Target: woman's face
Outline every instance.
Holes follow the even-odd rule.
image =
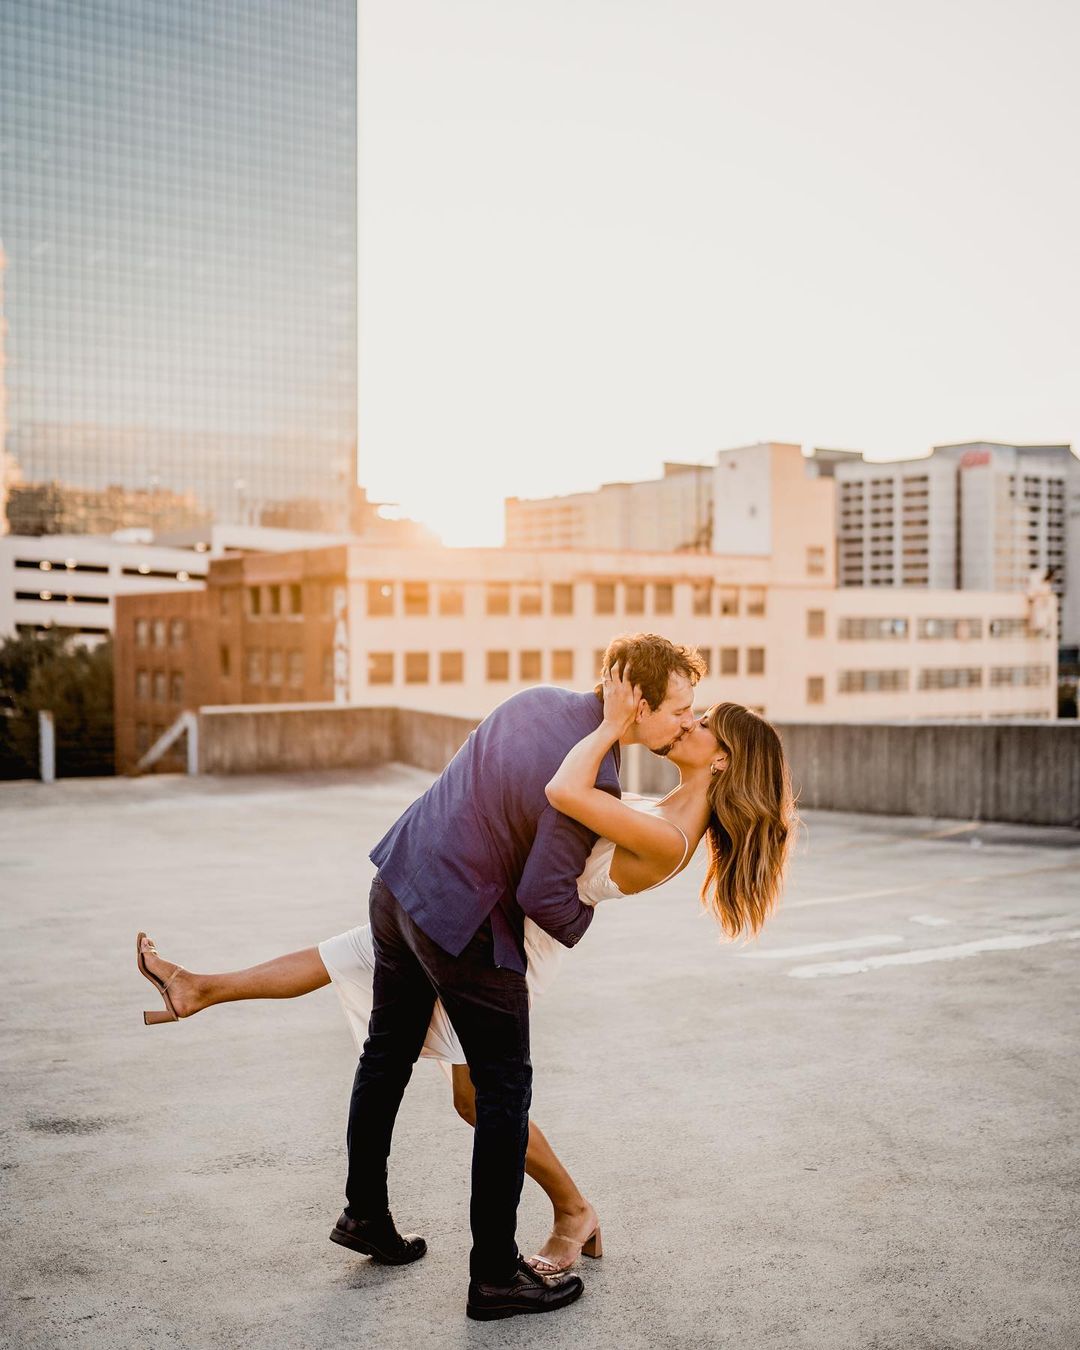
[[[728,755],[708,726],[708,714],[694,723],[693,727],[679,740],[667,756],[677,767],[689,769],[710,768],[715,764],[721,772],[727,767]]]

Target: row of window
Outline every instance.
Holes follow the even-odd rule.
[[[905,691],[909,689],[911,672],[906,669],[843,671],[839,673],[838,687],[840,693],[889,692]],[[960,668],[924,668],[917,672],[917,688],[921,690],[982,687],[984,672],[980,667]],[[1050,682],[1050,667],[1043,665],[1013,667],[990,667],[989,683],[992,687],[1009,686],[1044,686]],[[821,698],[809,698],[812,703]]]
[[[158,703],[170,702],[177,704],[182,703],[184,695],[184,674],[178,671],[168,672],[161,670],[149,671],[145,669],[137,669],[135,679],[135,695],[137,700],[144,701],[152,700]]]
[[[368,617],[389,617],[399,614],[409,617],[461,616],[465,609],[465,586],[461,583],[434,583],[415,581],[372,580],[366,584],[366,610]],[[484,582],[484,613],[489,616],[569,616],[575,613],[575,587],[573,583],[522,583]],[[592,613],[599,615],[669,615],[674,612],[675,582],[592,582]],[[764,616],[766,609],[765,587],[724,586],[705,580],[690,583],[692,613],[696,616]],[[820,548],[820,570],[824,570],[825,551]]]
[[[575,677],[575,652],[571,649],[557,649],[545,653],[537,648],[513,653],[508,650],[491,650],[484,653],[484,678],[489,682],[536,682],[546,679],[556,682],[574,681]],[[465,680],[465,653],[461,651],[444,651],[433,654],[425,651],[401,653],[400,677],[405,684],[459,683]],[[744,661],[740,657],[740,648],[722,646],[716,650],[716,666],[713,665],[713,648],[697,648],[708,670],[726,676],[739,675],[741,667],[746,675],[763,675],[765,671],[765,647],[746,648]],[[367,680],[370,685],[393,684],[398,676],[397,654],[390,652],[370,652],[367,659]],[[602,667],[604,650],[596,649],[593,659],[593,678],[598,678]]]
[[[839,639],[854,640],[907,639],[910,634],[910,621],[906,618],[846,617],[839,618],[838,635]],[[933,640],[978,640],[984,637],[984,622],[982,618],[945,618],[929,617],[917,619],[916,632],[918,639]],[[1013,638],[1028,635],[1028,623],[1025,617],[1008,617],[988,620],[987,628],[990,638]]]
[[[187,622],[181,618],[174,618],[168,621],[163,618],[153,619],[140,618],[135,621],[134,634],[136,647],[144,649],[150,647],[161,649],[168,645],[175,649],[183,646],[187,637]]]

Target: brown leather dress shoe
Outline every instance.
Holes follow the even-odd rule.
[[[329,1236],[332,1241],[385,1263],[397,1265],[409,1263],[424,1256],[427,1249],[425,1239],[415,1234],[401,1234],[397,1230],[391,1215],[388,1210],[385,1215],[372,1219],[354,1220],[343,1212]]]
[[[585,1291],[581,1278],[570,1273],[548,1276],[540,1275],[519,1257],[518,1269],[513,1280],[507,1285],[496,1285],[474,1280],[470,1281],[466,1311],[468,1317],[478,1320],[495,1320],[525,1313],[543,1313],[557,1310],[575,1301]]]

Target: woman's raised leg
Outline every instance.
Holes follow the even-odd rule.
[[[295,998],[309,993],[329,983],[330,979],[316,947],[300,950],[247,969],[220,973],[198,974],[179,967],[159,955],[153,948],[152,939],[143,938],[141,946],[144,962],[151,973],[168,986],[169,997],[179,1018],[187,1017],[212,1005],[230,1001],[273,998]]]
[[[596,1212],[584,1197],[538,1126],[530,1119],[525,1170],[545,1191],[553,1206],[553,1225],[551,1234],[537,1255],[545,1260],[540,1269],[548,1274],[553,1269],[568,1269],[575,1261],[584,1243],[588,1254],[600,1254],[599,1239],[594,1246],[589,1241],[598,1228]],[[451,1067],[454,1106],[460,1116],[470,1125],[475,1124],[475,1094],[467,1065],[454,1063]]]

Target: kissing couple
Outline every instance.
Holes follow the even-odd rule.
[[[530,1008],[554,977],[564,952],[583,938],[600,903],[651,890],[683,871],[704,837],[708,860],[700,898],[728,938],[757,934],[779,900],[796,814],[784,752],[774,727],[742,705],[722,702],[695,718],[694,689],[705,669],[697,652],[650,633],[615,638],[605,652],[602,684],[588,694],[537,686],[509,697],[482,721],[434,783],[409,807],[370,853],[377,870],[370,890],[370,924],[247,970],[200,975],[165,960],[144,932],[137,937],[138,969],[161,993],[165,1009],[143,1015],[147,1025],[173,1021],[233,1000],[298,997],[333,981],[361,1051],[350,1102],[346,1205],[330,1236],[334,1242],[388,1264],[406,1264],[425,1256],[424,1238],[399,1231],[388,1207],[387,1166],[396,1115],[414,1064],[421,1055],[439,1062],[451,1081],[455,1108],[473,1127],[470,1278],[466,1314],[481,1321],[558,1310],[579,1298],[585,1285],[571,1269],[580,1255],[602,1255],[599,1219],[529,1113],[531,1097]],[[680,772],[679,785],[660,801],[624,798],[619,786],[620,748],[634,743],[670,760]],[[555,1210],[552,1232],[536,1257],[523,1260],[516,1243],[517,1212],[525,1171],[545,1189]]]

